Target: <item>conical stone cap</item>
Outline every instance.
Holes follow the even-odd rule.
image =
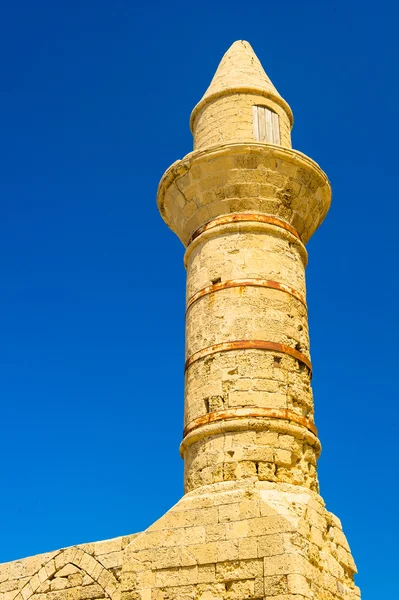
[[[240,87],[262,89],[274,95],[279,95],[276,89],[265,72],[260,62],[249,43],[242,40],[234,42],[222,59],[212,80],[210,85],[204,95],[202,100],[220,92]]]
[[[287,103],[281,96],[267,75],[254,51],[249,43],[243,40],[237,40],[232,45],[224,55],[208,88],[200,101],[195,107],[192,112],[190,122],[192,128],[194,118],[198,112],[206,103],[215,98],[228,94],[238,92],[249,92],[272,98],[286,110],[292,125],[293,121],[292,111]]]

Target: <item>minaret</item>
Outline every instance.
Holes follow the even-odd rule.
[[[313,161],[291,148],[292,112],[268,78],[249,44],[238,40],[226,53],[207,91],[192,113],[191,120],[195,151],[168,169],[160,184],[158,200],[161,215],[186,246],[187,289],[185,391],[185,428],[181,451],[185,464],[185,491],[211,483],[248,478],[299,485],[318,492],[316,461],[321,449],[314,420],[305,281],[307,255],[305,244],[325,217],[330,204],[331,192],[327,177]]]
[[[194,564],[214,564],[213,571],[230,559],[235,565],[218,569],[226,573],[223,590],[209,587],[209,594],[197,598],[276,598],[283,600],[357,598],[360,594],[352,579],[356,569],[338,519],[326,510],[319,493],[316,469],[320,446],[314,419],[305,278],[307,255],[305,245],[326,216],[332,195],[328,178],[314,161],[291,147],[292,110],[270,81],[248,42],[237,40],[225,54],[207,91],[191,113],[191,127],[194,138],[194,151],[172,165],[163,176],[158,189],[158,204],[162,217],[184,244],[187,276],[185,390],[184,434],[180,449],[185,465],[185,496],[181,502],[208,497],[208,506],[217,507],[214,526],[223,524],[223,513],[228,526],[220,539],[205,530],[201,537],[203,557]],[[259,561],[261,583],[236,565],[252,560]],[[236,543],[237,551],[226,557],[213,551],[214,541]],[[238,509],[221,511],[223,494],[232,493],[238,497]],[[245,582],[235,596],[226,581]],[[203,526],[199,513],[197,526]]]
[[[227,51],[205,95],[191,113],[194,151],[168,168],[159,185],[158,206],[165,221],[184,243],[187,277],[185,393],[185,425],[180,449],[185,465],[185,494],[170,510],[143,532],[100,542],[79,545],[0,565],[0,600],[54,600],[102,599],[107,600],[360,600],[360,591],[353,581],[356,568],[339,519],[327,510],[319,493],[316,466],[321,447],[314,422],[305,279],[306,244],[327,213],[332,195],[328,179],[316,163],[291,147],[292,111],[268,78],[249,44],[239,40]],[[159,459],[154,464],[154,477],[163,465]]]

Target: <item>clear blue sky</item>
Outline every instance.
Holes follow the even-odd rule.
[[[293,145],[320,163],[333,185],[333,206],[325,222],[309,244],[308,290],[317,424],[324,448],[319,465],[322,494],[329,508],[341,518],[360,571],[357,579],[366,600],[396,597],[398,462],[397,426],[398,263],[398,10],[394,2],[351,1],[219,2],[143,2],[112,0],[13,1],[2,6],[0,97],[1,120],[0,307],[1,428],[0,445],[0,561],[143,530],[178,500],[182,493],[182,462],[178,454],[183,418],[184,289],[183,246],[162,222],[155,205],[156,186],[166,167],[192,149],[188,115],[205,90],[223,54],[235,39],[248,39],[274,83],[294,111]]]

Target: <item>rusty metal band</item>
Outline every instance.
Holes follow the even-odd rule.
[[[312,366],[310,360],[303,354],[295,349],[280,343],[258,340],[238,340],[240,341],[226,342],[210,346],[198,351],[188,358],[185,364],[185,370],[187,370],[194,362],[217,353],[236,350],[245,350],[249,349],[266,350],[289,355],[307,366],[311,373],[312,371]]]
[[[183,432],[183,438],[196,429],[202,426],[225,420],[248,418],[257,418],[280,419],[287,420],[298,424],[306,428],[316,436],[318,435],[317,429],[313,422],[298,414],[286,409],[260,408],[262,407],[252,408],[237,408],[218,411],[204,415],[190,422],[185,428]]]
[[[284,229],[292,234],[301,242],[301,239],[299,234],[296,229],[286,222],[278,218],[262,214],[250,213],[237,213],[233,214],[222,216],[212,220],[200,227],[192,234],[187,245],[188,247],[198,236],[207,231],[218,226],[234,223],[247,222],[252,222],[270,224]]]
[[[217,283],[204,288],[195,294],[188,300],[187,304],[186,313],[196,301],[205,296],[221,290],[237,287],[245,287],[249,286],[267,288],[278,290],[289,294],[297,299],[307,308],[306,300],[300,293],[290,286],[276,282],[272,280],[261,279],[252,278],[254,279],[239,279],[229,280],[223,283]]]

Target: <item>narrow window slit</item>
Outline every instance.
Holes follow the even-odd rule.
[[[273,144],[280,145],[279,115],[265,106],[255,105],[253,107],[253,118],[254,134],[255,140]]]

